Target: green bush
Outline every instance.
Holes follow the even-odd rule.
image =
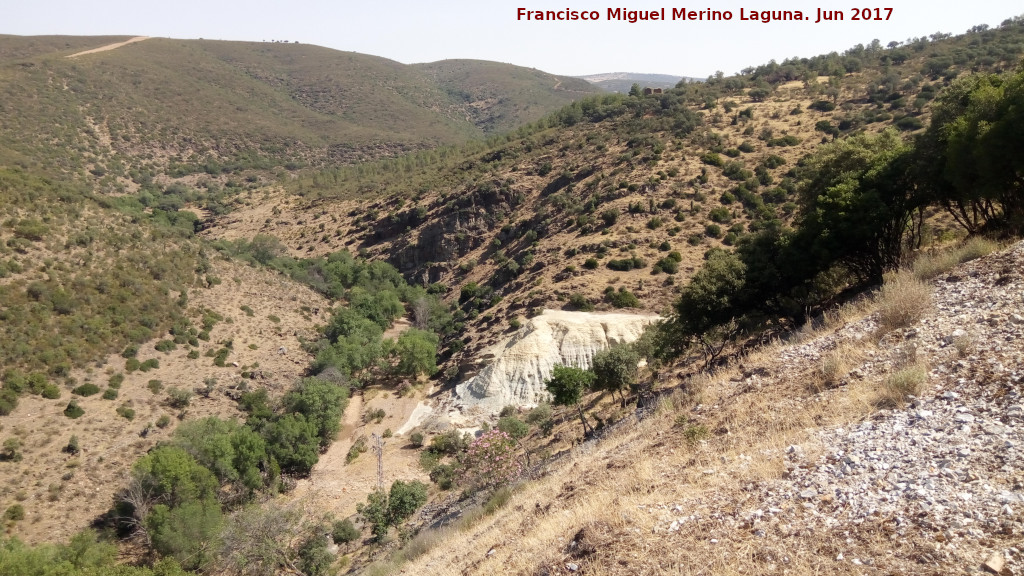
[[[177,409],[182,409],[189,406],[193,395],[191,391],[172,386],[167,391],[167,401],[170,406]]]
[[[83,409],[79,406],[76,400],[72,399],[66,407],[63,412],[65,416],[72,419],[76,419],[80,417],[85,413]]]
[[[147,382],[147,387],[151,393],[156,394],[162,391],[163,387],[162,381],[157,379],[152,379]]]
[[[634,256],[630,258],[609,260],[606,265],[610,269],[617,271],[629,271],[635,269],[640,269],[646,266],[646,262],[638,257]]]
[[[113,388],[107,388],[102,395],[102,399],[107,400],[112,400],[117,399],[118,395],[118,390]]]
[[[124,418],[129,420],[133,420],[135,416],[135,411],[130,407],[126,405],[121,405],[116,409],[116,413],[120,416]]]
[[[332,539],[337,544],[347,543],[355,541],[361,536],[361,532],[356,527],[350,519],[345,519],[334,522],[332,529]]]
[[[441,454],[451,456],[455,456],[468,448],[470,441],[468,437],[457,430],[453,429],[433,437],[431,441],[430,451],[436,454]]]
[[[131,357],[126,360],[125,366],[125,370],[130,373],[135,371],[140,368],[141,364],[137,358]]]
[[[22,444],[21,439],[14,437],[12,437],[5,440],[3,444],[2,450],[0,450],[0,461],[6,461],[17,462],[22,460],[23,456],[21,452]]]
[[[605,298],[616,308],[635,308],[641,306],[638,298],[631,292],[624,287],[619,287],[617,292],[610,286],[605,289]]]
[[[86,397],[94,395],[100,392],[100,388],[96,385],[92,383],[86,383],[72,389],[72,393],[76,395]]]
[[[25,511],[23,505],[19,504],[13,504],[6,509],[4,515],[4,519],[8,521],[20,521],[25,519]]]
[[[158,342],[154,345],[155,350],[162,352],[167,353],[176,349],[177,347],[173,340],[166,339]]]
[[[520,439],[526,436],[529,432],[529,426],[514,416],[510,415],[499,419],[497,426],[498,429],[515,439]]]
[[[121,386],[124,381],[125,377],[123,373],[118,373],[111,376],[108,380],[108,386],[111,388],[117,389],[121,387]]]
[[[171,419],[167,414],[162,414],[157,420],[155,424],[159,428],[164,429],[170,425]]]
[[[569,298],[569,304],[577,310],[582,311],[592,311],[595,307],[591,301],[581,293],[572,293]]]
[[[410,435],[410,442],[412,446],[418,448],[423,446],[424,442],[424,436],[422,432],[415,432]]]
[[[430,471],[429,476],[431,481],[437,485],[442,490],[448,490],[452,488],[458,476],[459,470],[457,465],[453,464],[436,464]]]
[[[154,369],[159,367],[159,361],[155,358],[151,358],[141,363],[139,367],[140,371],[144,372],[148,372],[149,370]]]
[[[41,396],[46,399],[56,399],[60,398],[61,394],[60,388],[56,385],[52,383],[47,383],[44,387],[42,393],[41,391]]]

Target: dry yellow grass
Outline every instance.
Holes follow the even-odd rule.
[[[888,277],[879,292],[877,298],[879,335],[883,335],[893,330],[909,326],[921,318],[930,305],[931,299],[931,288],[927,283],[917,278],[911,271],[900,271]]]

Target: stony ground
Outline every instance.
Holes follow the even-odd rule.
[[[424,554],[405,573],[461,574],[500,571],[531,574],[969,574],[973,573],[1024,574],[1024,397],[1024,242],[963,265],[930,281],[931,296],[920,319],[894,330],[880,330],[877,305],[867,300],[789,344],[779,344],[752,354],[707,381],[696,404],[665,402],[656,414],[552,464],[537,481],[520,488],[503,510]],[[913,366],[922,369],[923,384],[916,397],[892,396],[887,382]],[[826,368],[838,356],[841,368]]]

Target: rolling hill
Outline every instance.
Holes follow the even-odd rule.
[[[455,70],[448,64],[409,66],[377,57],[300,44],[229,42],[154,38],[109,51],[67,59],[73,53],[129,39],[125,37],[82,38],[0,36],[0,74],[3,78],[5,124],[0,135],[26,159],[56,143],[66,147],[89,146],[88,137],[98,138],[104,150],[91,152],[135,158],[147,152],[158,160],[229,162],[233,160],[279,164],[349,162],[464,141],[533,120],[594,89],[580,83],[564,90],[556,87],[561,78],[509,65],[477,63]],[[24,142],[27,134],[35,135],[35,142]]]
[[[587,75],[578,77],[609,92],[628,93],[634,83],[640,84],[641,87],[668,89],[673,88],[682,80],[695,81],[700,79],[660,74],[652,74],[620,72]]]
[[[885,301],[861,298],[841,308],[815,302],[805,329],[781,323],[763,339],[789,339],[764,349],[757,338],[735,343],[715,365],[697,347],[641,371],[635,389],[587,392],[577,408],[506,409],[461,415],[470,429],[514,431],[535,480],[466,499],[460,494],[466,445],[444,400],[454,386],[487,364],[492,344],[522,335],[520,327],[544,310],[670,314],[695,275],[775,231],[787,231],[807,213],[816,155],[865,142],[909,146],[929,129],[937,100],[964,87],[959,77],[1015,71],[1024,52],[1024,24],[1016,18],[999,27],[776,62],[647,96],[587,92],[583,81],[468,59],[413,65],[301,45],[151,39],[69,60],[68,55],[129,38],[0,37],[0,413],[0,501],[10,534],[38,542],[67,537],[94,522],[122,530],[124,548],[148,559],[163,555],[212,572],[258,563],[268,573],[308,561],[321,574],[333,561],[325,533],[341,544],[333,553],[354,572],[481,573],[502,566],[519,573],[707,572],[702,557],[721,573],[850,572],[842,554],[900,573],[946,573],[989,548],[1006,549],[1021,528],[1019,516],[993,511],[975,522],[928,525],[920,505],[884,515],[827,476],[847,465],[889,494],[908,479],[845,457],[854,426],[902,459],[884,440],[933,417],[944,435],[968,438],[956,415],[971,411],[1006,434],[990,413],[1021,412],[1005,375],[1018,350],[1002,344],[1019,335],[1020,248],[954,269],[992,249],[991,244],[945,256],[937,251],[965,234],[955,217],[934,203],[921,207],[920,238],[935,257],[906,301],[941,305],[886,332],[879,328]],[[432,480],[429,505],[393,538],[371,539],[369,521],[342,522],[373,491],[377,463],[366,455],[371,432],[389,440],[381,455],[389,479],[410,480],[398,503],[419,501],[415,481]],[[187,469],[195,494],[157,494],[134,462],[158,454]],[[978,441],[979,468],[951,470],[970,498],[982,498],[987,484],[968,474],[994,462],[1000,443]],[[985,477],[1018,498],[1020,479],[993,466]],[[822,292],[864,287],[838,272],[818,278]],[[407,438],[400,429],[432,402],[436,417]],[[248,522],[275,525],[266,541],[239,537]],[[855,525],[830,523],[848,504],[864,514]],[[0,541],[0,560],[24,557],[18,543]],[[580,418],[600,429],[578,451]],[[979,290],[992,296],[981,311],[968,299]],[[43,564],[71,553],[43,547]],[[244,548],[253,542],[273,546],[271,555]],[[123,493],[126,474],[144,490]],[[405,509],[376,515],[395,523]],[[907,392],[922,393],[901,413]],[[919,379],[940,384],[941,397]],[[993,90],[1010,82],[989,78]]]

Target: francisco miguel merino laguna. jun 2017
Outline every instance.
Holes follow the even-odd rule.
[[[517,20],[524,21],[621,21],[632,23],[647,21],[730,21],[734,20],[767,23],[778,21],[803,21],[817,23],[849,20],[854,21],[887,21],[892,17],[893,8],[853,8],[848,11],[817,8],[815,14],[805,14],[800,10],[748,10],[741,7],[737,15],[729,10],[714,10],[710,8],[699,10],[689,10],[685,8],[663,8],[652,10],[631,10],[627,8],[607,8],[604,13],[597,10],[533,10],[526,8],[517,8]]]

